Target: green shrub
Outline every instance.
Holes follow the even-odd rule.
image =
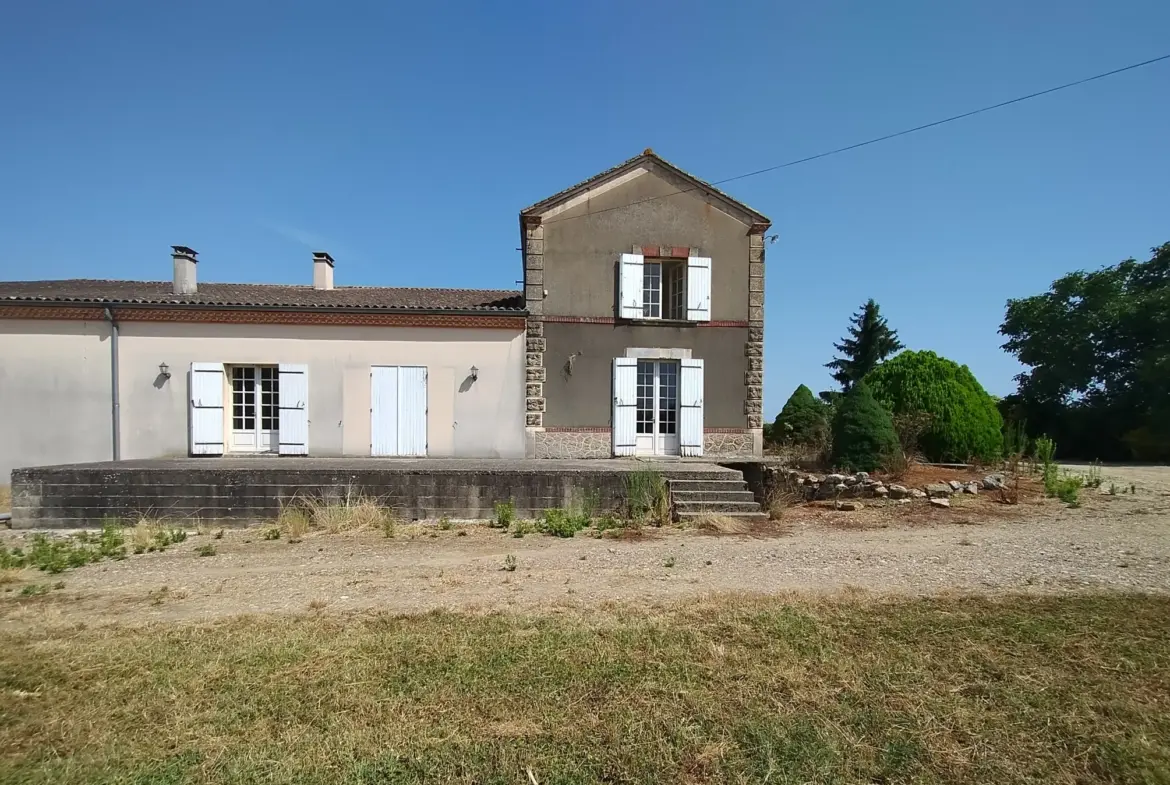
[[[796,388],[776,418],[771,430],[772,439],[780,444],[811,445],[822,443],[828,434],[829,426],[826,404],[816,398],[808,387],[802,384]]]
[[[884,457],[899,449],[898,440],[889,414],[873,397],[866,382],[857,382],[841,400],[836,409],[832,430],[833,444],[832,462],[834,466],[855,471],[873,471],[880,467]]]
[[[494,528],[509,529],[515,519],[515,507],[514,502],[510,501],[504,502],[496,502],[494,506],[494,517],[491,524]]]
[[[972,459],[991,462],[1001,458],[1003,449],[1002,417],[995,403],[967,368],[929,351],[906,351],[871,371],[865,378],[875,399],[894,415],[926,411],[931,417],[930,425],[921,435],[918,447],[928,461],[963,462]]]
[[[272,541],[280,539],[282,533],[280,528],[275,525],[264,530],[262,534],[262,539]]]
[[[216,555],[216,548],[210,543],[198,546],[195,550],[196,555],[200,557],[208,557]]]
[[[1055,481],[1054,495],[1062,501],[1073,506],[1079,506],[1079,491],[1084,483],[1083,478],[1078,475],[1067,475]]]
[[[538,531],[558,537],[573,537],[579,531],[589,526],[590,522],[587,517],[558,508],[544,510],[537,522]]]

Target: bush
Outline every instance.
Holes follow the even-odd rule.
[[[967,368],[929,351],[907,351],[878,367],[865,377],[875,399],[894,415],[924,412],[931,416],[930,426],[921,434],[918,448],[929,461],[962,462],[974,459],[990,463],[1002,457],[1002,418],[994,400],[986,392]]]
[[[807,386],[802,384],[796,388],[777,417],[771,429],[772,439],[780,444],[813,445],[821,443],[827,437],[829,426],[826,404],[818,400]]]
[[[889,414],[873,397],[867,384],[863,381],[855,384],[838,405],[833,423],[833,465],[854,471],[873,471],[880,467],[884,457],[899,449],[898,440]]]
[[[588,518],[560,508],[553,508],[544,510],[537,523],[538,530],[553,536],[571,538],[579,531],[589,526],[590,522]]]

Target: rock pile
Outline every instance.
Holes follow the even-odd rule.
[[[948,499],[954,495],[963,493],[975,495],[982,489],[991,490],[1003,487],[1006,481],[1004,474],[991,474],[981,482],[962,483],[956,480],[929,484],[920,489],[892,483],[888,485],[864,472],[849,474],[834,473],[823,475],[804,472],[794,469],[770,466],[765,468],[765,487],[783,486],[807,501],[845,499],[849,498],[930,499]]]

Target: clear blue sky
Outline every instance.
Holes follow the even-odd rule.
[[[203,281],[310,282],[309,250],[324,248],[337,258],[337,281],[343,284],[512,288],[519,274],[517,210],[649,147],[700,177],[715,181],[1167,53],[1170,6],[1165,0],[1069,3],[1064,1],[704,2],[261,3],[53,2],[7,4],[0,18],[0,278],[79,277],[167,279],[171,243],[197,248]],[[1065,271],[1109,264],[1170,239],[1170,61],[898,140],[726,185],[732,194],[772,217],[779,240],[768,249],[766,415],[773,416],[796,384],[830,387],[824,368],[852,310],[873,296],[910,348],[932,349],[970,366],[992,393],[1008,394],[1017,366],[998,347],[1005,299],[1037,293]]]

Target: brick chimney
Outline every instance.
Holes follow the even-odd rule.
[[[326,252],[321,251],[312,253],[314,265],[313,280],[314,288],[318,290],[332,290],[334,287],[334,259]]]
[[[197,293],[197,280],[196,273],[197,255],[195,251],[187,246],[172,246],[173,268],[173,293],[177,295],[191,295]]]

